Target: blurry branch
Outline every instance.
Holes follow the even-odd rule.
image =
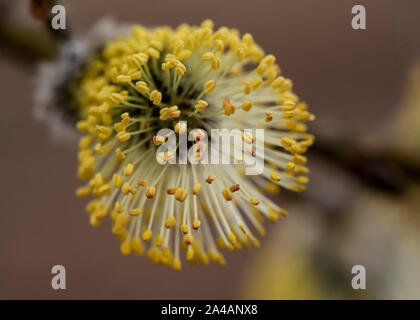
[[[47,32],[42,32],[31,30],[31,24],[20,23],[17,21],[11,21],[10,17],[11,8],[11,4],[7,5],[4,3],[0,3],[0,48],[2,53],[15,60],[24,66],[35,66],[39,61],[53,59],[57,54],[59,43],[69,38],[69,29],[56,31],[51,28],[51,18],[52,20],[51,8],[56,2],[52,0],[30,0],[28,3],[31,14],[34,18],[40,20],[45,24]]]
[[[386,138],[382,139],[368,139],[366,134],[359,132],[350,132],[324,124],[322,130],[318,127],[311,130],[317,138],[315,143],[309,151],[336,163],[343,169],[356,176],[360,182],[372,188],[397,193],[403,193],[412,182],[420,182],[420,154],[418,150],[411,150],[403,148],[395,142],[391,141]]]

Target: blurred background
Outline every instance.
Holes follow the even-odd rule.
[[[316,145],[308,152],[311,180],[307,192],[297,195],[283,191],[276,200],[290,212],[289,217],[269,226],[261,248],[229,253],[226,266],[186,266],[179,273],[162,266],[150,264],[147,259],[121,256],[119,245],[106,226],[96,229],[90,227],[84,210],[85,200],[76,199],[73,192],[79,184],[76,177],[76,141],[54,139],[47,125],[35,120],[33,113],[34,96],[37,86],[37,64],[42,60],[54,58],[57,42],[43,22],[35,19],[26,0],[0,0],[0,87],[1,99],[0,136],[2,177],[0,181],[0,299],[290,299],[313,298],[317,299],[420,298],[420,19],[420,2],[412,1],[282,0],[179,1],[82,0],[58,1],[67,9],[67,20],[73,34],[82,34],[103,16],[111,16],[119,21],[153,25],[198,24],[207,17],[214,20],[216,27],[226,25],[252,34],[265,51],[275,55],[285,75],[293,79],[296,91],[317,117],[311,129],[317,136]],[[67,290],[51,289],[51,267],[58,264],[65,265],[67,272]],[[366,5],[367,30],[353,30],[351,8],[358,3]],[[352,265],[364,265],[367,275],[366,290],[352,290]]]

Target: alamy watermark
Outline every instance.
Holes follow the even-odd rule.
[[[354,30],[365,30],[366,28],[366,10],[364,6],[362,5],[354,5],[352,8],[352,14],[354,14],[353,19],[352,17],[351,25]]]
[[[156,160],[161,164],[187,164],[188,161],[191,165],[201,164],[242,164],[246,166],[245,171],[245,175],[258,175],[262,173],[264,169],[264,129],[210,129],[209,133],[202,129],[193,129],[188,132],[186,121],[180,121],[177,130],[178,135],[171,129],[167,128],[159,130],[153,140],[158,147],[156,153]]]
[[[355,275],[352,278],[351,284],[353,289],[356,290],[365,290],[366,288],[366,268],[362,265],[353,265],[351,273]]]
[[[60,265],[54,265],[51,270],[51,273],[55,275],[54,276],[51,281],[51,287],[55,290],[62,290],[66,289],[66,271],[64,266]]]
[[[51,8],[51,12],[54,16],[52,17],[51,24],[52,29],[57,30],[62,30],[66,29],[66,10],[64,6],[62,5],[55,5]]]

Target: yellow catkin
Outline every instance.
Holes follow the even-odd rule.
[[[182,253],[190,264],[227,263],[218,249],[236,250],[261,244],[252,233],[266,234],[263,224],[266,219],[273,222],[288,215],[286,211],[276,206],[262,191],[276,192],[283,187],[296,192],[304,191],[309,182],[307,160],[303,155],[315,141],[315,137],[308,133],[308,122],[316,118],[293,91],[293,82],[284,76],[273,55],[266,55],[250,34],[240,34],[238,30],[225,27],[216,28],[211,20],[206,20],[198,26],[182,24],[175,29],[168,27],[147,28],[139,25],[133,26],[131,32],[104,43],[98,54],[87,61],[74,90],[76,113],[79,118],[75,126],[83,134],[79,141],[77,176],[85,182],[75,191],[78,197],[93,197],[86,207],[90,224],[97,228],[108,214],[112,223],[111,232],[121,242],[120,249],[123,255],[146,255],[154,263],[159,263],[177,270],[181,269]],[[205,131],[191,132],[190,123],[216,128],[225,121],[228,128],[264,128],[276,141],[263,143],[262,148],[275,152],[276,156],[261,176],[258,184],[247,183],[243,168],[211,167],[205,163],[205,156],[210,147]],[[166,165],[178,161],[178,155],[166,148],[173,139],[185,136],[191,137],[192,157],[207,168],[196,172],[191,166]],[[259,149],[258,136],[246,131],[241,134],[245,153],[240,156],[234,155],[234,160],[243,164],[248,156],[257,157]],[[173,128],[177,137],[170,133],[162,133],[162,128]],[[219,226],[208,228],[207,220],[214,220]],[[244,218],[246,210],[250,210],[252,221]],[[243,198],[248,196],[249,202],[239,205]]]

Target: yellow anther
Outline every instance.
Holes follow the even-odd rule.
[[[182,188],[178,188],[175,193],[175,199],[181,202],[182,202],[186,199],[188,195],[188,191],[186,189]]]
[[[309,182],[309,178],[305,176],[299,176],[296,178],[296,182],[299,184],[307,184]]]
[[[174,105],[174,106],[169,107],[170,115],[170,117],[175,118],[179,117],[179,116],[181,112],[181,111],[178,110],[178,106]]]
[[[192,227],[194,230],[198,230],[201,224],[201,221],[197,219],[195,219],[192,225]]]
[[[94,213],[97,210],[103,207],[100,201],[98,200],[91,200],[86,206],[86,212],[90,214]]]
[[[305,174],[309,174],[310,171],[309,168],[308,168],[304,166],[297,166],[296,168],[296,172],[299,173]]]
[[[283,107],[289,107],[293,108],[297,105],[296,104],[293,100],[286,100],[285,102],[284,100]]]
[[[190,234],[188,234],[184,236],[183,240],[186,245],[189,245],[193,243],[194,241],[194,239],[192,235]]]
[[[161,259],[161,253],[157,247],[151,247],[148,251],[147,255],[151,262],[154,263],[158,263]]]
[[[119,93],[113,93],[106,97],[105,102],[109,104],[109,106],[113,107],[114,106],[118,105],[122,102],[126,100],[126,97],[123,95]]]
[[[213,184],[211,183],[215,180],[215,176],[212,174],[210,174],[206,180],[206,182],[209,184]]]
[[[104,184],[104,181],[101,173],[97,173],[92,180],[93,185],[97,187],[98,187]]]
[[[130,209],[129,211],[129,215],[133,216],[137,216],[141,214],[142,212],[142,208],[136,208],[134,209]]]
[[[186,122],[185,124],[184,122],[182,123],[178,122],[175,126],[174,129],[176,134],[181,134],[185,133],[185,132],[187,128]]]
[[[142,76],[142,72],[138,70],[133,70],[135,69],[128,71],[128,76],[129,76],[131,80],[137,80],[141,78]]]
[[[187,261],[191,262],[192,260],[193,262],[194,256],[194,250],[191,248],[190,247],[187,251],[187,255],[186,257]]]
[[[259,75],[263,75],[266,70],[267,70],[268,66],[266,64],[262,63],[260,63],[256,70],[256,71]]]
[[[184,41],[180,40],[178,40],[175,44],[174,48],[173,53],[174,56],[178,56],[184,48]]]
[[[296,141],[290,138],[289,138],[286,137],[281,139],[281,143],[284,147],[289,148],[296,143]]]
[[[153,48],[149,48],[148,50],[147,48],[147,54],[152,57],[158,59],[160,56],[160,52],[157,50]]]
[[[113,175],[113,179],[112,179],[114,187],[117,188],[121,188],[123,181],[123,179],[119,174],[115,173]]]
[[[230,185],[229,189],[232,193],[236,192],[240,190],[240,186],[239,184],[235,184],[231,186]]]
[[[76,191],[76,195],[80,197],[83,197],[89,195],[91,192],[91,188],[88,186],[84,187],[79,187]]]
[[[224,49],[224,44],[222,40],[221,39],[218,39],[216,40],[215,41],[216,50],[219,52],[222,52]]]
[[[226,245],[225,241],[224,240],[220,235],[217,239],[217,244],[220,249],[223,249]]]
[[[255,198],[250,198],[250,203],[254,205],[258,205],[259,204],[259,200],[258,200]]]
[[[155,240],[155,244],[158,248],[159,247],[162,245],[163,241],[163,237],[162,235],[157,235],[159,236],[156,236]]]
[[[287,217],[288,215],[287,211],[281,208],[279,210],[279,215],[280,213],[283,217]]]
[[[233,244],[235,244],[237,240],[235,234],[231,233],[230,233],[228,237],[228,240]]]
[[[216,56],[212,58],[212,63],[211,61],[212,67],[212,69],[216,70],[220,69],[221,65],[221,59],[218,57]]]
[[[121,131],[123,132],[119,132],[116,136],[117,141],[122,142],[124,142],[130,139],[131,135],[129,132]]]
[[[294,117],[294,112],[292,111],[285,111],[283,115],[283,118],[286,119],[290,119]]]
[[[124,160],[126,156],[125,155],[121,150],[120,148],[116,148],[115,150],[115,154],[119,160]]]
[[[160,112],[160,120],[165,120],[169,118],[178,118],[180,115],[180,110],[178,110],[178,106],[174,106],[170,107],[166,107],[161,109]]]
[[[270,55],[265,56],[261,61],[261,63],[265,64],[269,66],[273,65],[276,59],[273,55],[270,54]]]
[[[285,79],[283,76],[281,76],[277,77],[271,84],[271,86],[273,89],[277,89],[280,88]]]
[[[256,248],[260,247],[260,243],[258,239],[253,236],[249,234],[248,234],[251,241],[255,248],[256,246]]]
[[[116,82],[119,83],[126,84],[131,82],[131,77],[127,75],[118,75],[116,79]]]
[[[253,39],[252,35],[248,33],[245,33],[242,37],[242,39],[243,43],[247,45],[248,46],[252,46],[254,42]]]
[[[160,135],[156,136],[153,136],[153,143],[157,146],[161,145],[165,143],[165,137],[164,137]]]
[[[245,57],[245,52],[244,48],[240,48],[242,47],[238,48],[235,51],[236,56],[238,60],[238,61],[242,61]]]
[[[307,148],[303,146],[297,145],[299,144],[295,144],[290,147],[290,152],[294,154],[297,153],[301,153],[305,152]]]
[[[212,52],[207,52],[202,55],[202,60],[207,61],[212,60],[214,57],[214,53]]]
[[[261,77],[258,77],[254,79],[251,82],[251,86],[252,90],[256,90],[257,89],[262,85],[263,81]]]
[[[182,224],[180,228],[182,233],[185,234],[189,233],[188,232],[188,226],[186,224]]]
[[[177,56],[180,61],[181,59],[181,61],[188,58],[192,53],[192,51],[190,50],[182,50]]]
[[[279,181],[280,179],[280,175],[278,173],[274,172],[273,171],[270,175],[270,178],[275,181]]]
[[[110,147],[103,147],[101,143],[97,143],[94,147],[95,152],[99,155],[107,154],[112,151]]]
[[[148,179],[141,180],[143,179],[138,179],[137,183],[139,187],[143,187],[146,186],[148,181],[146,180]]]
[[[288,162],[286,165],[286,170],[290,172],[291,170],[292,172],[295,168],[295,163],[293,162]]]
[[[121,202],[116,202],[114,208],[116,211],[120,213],[124,211],[124,207],[119,203]]]
[[[203,111],[207,108],[208,104],[207,102],[203,100],[199,100],[197,104],[195,106],[195,110],[199,111]]]
[[[138,81],[137,83],[136,81],[136,87],[139,92],[144,94],[148,92],[149,92],[150,89],[148,87],[146,82],[142,81]]]
[[[121,119],[125,122],[123,123],[128,123],[130,119],[129,114],[128,112],[125,112],[121,114]]]
[[[265,121],[267,122],[271,122],[273,120],[273,116],[271,111],[266,111],[265,114]]]
[[[130,184],[127,182],[125,182],[122,186],[122,192],[126,195],[128,195],[129,191],[130,193],[131,188]]]
[[[232,200],[232,193],[229,188],[226,188],[222,190],[222,194],[225,199],[225,200],[230,201]]]
[[[130,240],[130,245],[131,249],[136,255],[140,255],[144,254],[144,250],[145,250],[144,246],[139,237],[135,237]]]
[[[162,97],[162,93],[161,92],[157,90],[153,90],[150,94],[150,101],[152,101],[154,105],[159,105],[161,101]]]
[[[252,89],[251,83],[252,82],[246,81],[244,85],[244,94],[247,95],[251,93]]]
[[[278,220],[279,214],[279,213],[274,210],[275,209],[270,208],[268,216],[268,219],[273,223],[274,223]]]
[[[90,125],[88,121],[80,120],[82,121],[78,121],[76,125],[77,130],[81,131],[82,132],[88,132],[90,127]]]
[[[132,163],[128,163],[124,168],[123,170],[123,174],[127,177],[131,175],[132,174],[134,169],[134,165]]]
[[[123,227],[127,224],[127,220],[128,221],[126,216],[122,211],[120,214],[119,212],[116,218],[115,225],[119,227]]]
[[[180,76],[181,76],[185,73],[187,69],[186,69],[185,65],[180,62],[178,62],[175,69],[176,73]]]
[[[175,271],[180,271],[181,269],[181,261],[178,259],[174,259],[173,264],[173,269],[177,270]]]
[[[162,42],[161,42],[157,40],[151,40],[150,42],[150,46],[160,51],[163,49],[163,45]]]
[[[206,29],[213,29],[214,25],[214,22],[210,19],[205,19],[200,25],[201,28]]]
[[[152,239],[153,234],[151,230],[146,230],[142,235],[143,240],[146,241],[150,241],[151,237]]]
[[[281,85],[279,89],[280,89],[281,92],[284,92],[290,90],[292,87],[292,81],[289,79],[285,79]]]
[[[132,55],[129,59],[129,65],[134,68],[135,67],[140,67],[146,64],[148,60],[148,58],[147,54],[143,53],[137,53],[139,54]]]
[[[207,94],[212,92],[216,87],[216,84],[214,80],[211,80],[207,81],[204,85],[205,90],[204,90]]]
[[[241,107],[243,110],[247,112],[251,110],[252,106],[253,105],[251,101],[247,100],[245,101],[244,101]]]
[[[89,135],[85,136],[84,136],[79,139],[79,148],[82,149],[88,149],[92,142],[92,137]]]
[[[98,136],[101,140],[105,140],[109,138],[110,137],[112,133],[112,129],[108,127],[104,126],[96,126],[97,131],[99,132]]]
[[[118,122],[114,124],[114,128],[117,133],[124,132],[125,132],[126,128],[126,124],[125,123],[121,121],[122,122]]]
[[[167,193],[171,195],[175,194],[175,193],[178,188],[179,187],[175,187],[167,189]]]
[[[192,192],[193,195],[197,195],[200,192],[201,188],[201,184],[197,182],[196,182],[193,187]]]
[[[266,83],[267,81],[267,85],[271,85],[275,79],[278,74],[280,74],[280,68],[276,65],[275,65],[268,68],[265,73],[267,78]]]
[[[126,256],[129,255],[130,255],[131,251],[131,247],[129,242],[122,242],[120,248],[122,254]]]
[[[96,215],[96,217],[101,218],[105,217],[107,214],[107,210],[103,209],[100,210],[95,213]]]
[[[111,187],[107,184],[102,184],[104,185],[101,185],[98,189],[96,193],[98,196],[109,195],[112,191]]]
[[[153,187],[147,187],[146,190],[146,197],[149,199],[153,198],[155,196],[156,192],[156,188],[152,186]]]
[[[225,99],[222,106],[224,110],[225,115],[229,116],[235,113],[235,107],[231,101],[230,99]]]
[[[176,224],[176,221],[175,216],[170,216],[166,219],[165,223],[165,227],[169,229],[172,228],[174,228]]]

